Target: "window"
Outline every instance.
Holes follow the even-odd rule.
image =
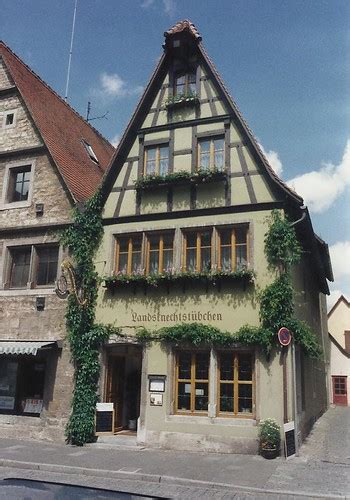
[[[43,246],[31,246],[12,248],[10,250],[10,271],[9,284],[10,288],[26,288],[31,281],[36,287],[49,286],[53,286],[57,277],[58,259],[59,246]]]
[[[218,354],[219,364],[218,412],[225,414],[253,414],[253,356],[249,353],[238,353],[227,352]]]
[[[185,73],[181,73],[175,76],[174,85],[174,96],[190,96],[196,93],[196,75],[195,71]]]
[[[90,144],[83,140],[83,144],[91,160],[98,164],[99,162],[97,157],[91,145]]]
[[[16,110],[10,110],[6,112],[5,111],[3,118],[3,128],[11,128],[15,127],[16,123]]]
[[[43,247],[37,247],[37,261],[36,286],[54,285],[57,276],[58,256],[58,247]]]
[[[219,234],[218,268],[223,271],[233,271],[248,267],[247,266],[247,246],[248,228],[245,227],[230,228],[219,231]]]
[[[172,271],[173,265],[173,233],[166,234],[159,234],[149,235],[147,238],[147,250],[146,269],[146,273],[154,274],[155,273],[160,273],[164,271]]]
[[[184,247],[183,268],[188,271],[193,271],[197,272],[210,270],[212,260],[211,255],[212,251],[211,244],[211,237],[212,233],[210,229],[209,231],[203,231],[189,232],[184,234]]]
[[[169,173],[169,145],[160,145],[160,146],[150,147],[145,148],[144,174],[145,175],[159,175],[163,176]]]
[[[176,413],[182,413],[193,414],[197,413],[207,414],[208,410],[209,396],[209,364],[210,354],[208,351],[195,353],[186,351],[177,352],[176,359]]]
[[[215,138],[205,139],[198,141],[198,161],[197,168],[201,170],[217,170],[221,171],[224,170],[224,137],[217,137]]]
[[[9,180],[7,196],[7,201],[10,203],[24,201],[28,200],[29,194],[29,190],[31,178],[31,168],[30,164],[25,166],[15,168],[11,168],[9,172]]]
[[[5,413],[36,416],[39,416],[42,408],[44,390],[45,370],[45,361],[37,358],[33,359],[25,357],[20,357],[16,359],[5,358],[1,360],[0,369],[0,413]]]
[[[142,242],[142,235],[136,235],[130,236],[117,238],[116,259],[116,272],[125,274],[129,274],[138,272],[141,270]]]

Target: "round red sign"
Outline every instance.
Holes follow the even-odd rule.
[[[278,339],[281,345],[283,346],[287,346],[290,344],[292,337],[291,333],[287,328],[283,327],[278,331]]]

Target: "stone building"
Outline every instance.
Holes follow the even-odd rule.
[[[327,245],[314,234],[310,218],[301,198],[281,181],[271,168],[204,48],[198,31],[190,21],[182,21],[165,33],[164,51],[120,143],[104,183],[105,205],[103,219],[105,232],[96,260],[99,273],[107,278],[99,296],[96,320],[120,327],[127,339],[110,338],[102,353],[101,395],[103,401],[114,403],[116,432],[138,419],[137,438],[139,443],[182,449],[248,453],[257,452],[257,424],[262,418],[275,417],[279,423],[295,420],[299,439],[303,438],[328,404],[325,367],[328,353],[328,343],[325,295],[329,293],[327,280],[333,280]],[[293,268],[295,314],[312,327],[323,347],[323,359],[315,361],[308,359],[298,347],[289,350],[284,363],[277,346],[268,361],[257,347],[238,344],[228,349],[189,345],[183,342],[164,348],[157,342],[145,347],[135,340],[135,332],[140,326],[152,331],[167,326],[202,324],[233,333],[246,324],[259,325],[258,291],[270,284],[273,278],[264,253],[264,239],[272,209],[288,215],[295,223],[297,236],[303,247],[302,261]],[[255,271],[255,280],[251,282],[250,270]]]
[[[342,294],[328,313],[328,328],[330,340],[330,368],[329,372],[330,376],[330,403],[337,405],[350,406],[350,400],[349,396],[350,388],[350,303]]]
[[[57,231],[71,223],[71,209],[77,203],[84,202],[96,189],[115,149],[9,49],[2,41],[0,47],[0,436],[33,436],[62,440],[64,427],[70,408],[73,371],[65,338],[65,303],[56,296],[54,287],[64,253],[58,242]]]

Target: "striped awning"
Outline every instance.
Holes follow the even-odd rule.
[[[22,354],[33,355],[33,356],[37,355],[38,350],[44,347],[52,347],[57,343],[54,341],[0,341],[0,354],[11,354],[18,355]]]

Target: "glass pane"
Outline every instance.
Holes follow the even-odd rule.
[[[209,271],[211,268],[211,248],[202,248],[201,251],[201,270],[204,271]]]
[[[160,159],[168,159],[169,157],[169,147],[167,146],[163,146],[159,148],[160,152]]]
[[[29,273],[31,253],[31,248],[25,249],[19,249],[12,251],[12,266],[10,284],[11,282],[11,287],[26,287],[29,280]]]
[[[16,383],[17,377],[18,361],[6,360],[6,359],[1,361],[0,366],[0,410],[15,410]]]
[[[173,234],[167,234],[163,235],[163,245],[164,249],[173,249]]]
[[[38,264],[37,279],[36,281],[37,285],[45,285],[54,284],[57,276],[58,252],[58,247],[53,247],[49,248],[37,248],[38,258]]]
[[[150,250],[158,250],[159,248],[159,244],[160,236],[158,235],[152,235],[148,237],[149,244]]]
[[[163,255],[163,271],[167,271],[168,272],[172,271],[173,265],[173,250],[171,249],[167,249],[169,250],[164,250]]]
[[[221,247],[221,269],[224,271],[230,271],[232,270],[231,253],[231,246],[226,246],[228,247]]]
[[[149,271],[151,274],[154,273],[158,273],[159,269],[159,251],[151,251],[149,257]]]
[[[233,384],[227,384],[223,383],[225,384],[220,384],[220,412],[228,412],[233,413],[234,409],[234,388]]]
[[[208,232],[203,232],[201,235],[201,246],[211,246],[211,232],[206,231]]]
[[[196,362],[195,371],[195,377],[198,381],[198,379],[204,380],[208,380],[209,370],[209,353],[197,353],[195,356],[195,364]]]
[[[138,252],[132,252],[132,266],[131,264],[132,270],[131,268],[132,273],[136,273],[141,271],[141,252],[137,251]]]
[[[191,379],[191,354],[187,352],[183,352],[178,354],[178,365],[179,369],[178,378],[181,379]]]
[[[156,168],[156,164],[155,160],[150,160],[146,162],[146,175],[150,175],[155,174]]]
[[[215,152],[214,157],[214,168],[221,171],[222,169],[223,171],[224,163],[224,156],[223,152]]]
[[[178,385],[178,402],[177,406],[178,410],[190,410],[191,394],[191,384],[189,383],[179,382]]]
[[[195,233],[187,233],[186,238],[186,240],[187,248],[192,247],[196,247],[197,238],[197,234]]]
[[[132,248],[133,252],[137,251],[141,251],[142,239],[139,237],[134,237],[132,240]]]
[[[234,377],[233,359],[233,355],[230,353],[223,353],[221,354],[220,355],[220,380],[228,380],[233,381]]]
[[[250,355],[244,355],[240,354],[238,357],[238,379],[241,381],[251,381],[252,379],[252,356]]]
[[[229,230],[225,231],[220,232],[220,241],[221,245],[231,245],[231,231]]]
[[[239,384],[239,386],[238,393],[239,391],[238,400],[238,412],[243,413],[252,413],[252,385],[250,384]]]
[[[196,261],[196,249],[187,249],[186,258],[186,269],[189,271],[196,271],[197,262]]]
[[[244,243],[245,245],[246,241],[246,236],[247,232],[246,228],[236,228],[235,231],[235,236],[236,242],[237,244]]]
[[[119,256],[119,265],[117,271],[123,273],[127,273],[127,268],[128,254],[126,253],[120,253]]]
[[[165,158],[160,160],[159,169],[159,174],[163,176],[168,174],[169,168],[169,163],[168,158]]]
[[[119,247],[119,251],[122,252],[127,252],[128,250],[128,245],[129,239],[127,238],[120,238],[119,240],[118,238]]]
[[[237,245],[236,248],[236,268],[238,269],[242,268],[247,267],[247,249],[246,245]]]
[[[147,152],[147,161],[155,160],[156,158],[156,154],[157,148],[150,148],[146,150]]]
[[[208,409],[208,383],[196,383],[195,386],[195,410],[200,411],[207,411]]]
[[[200,164],[199,166],[201,170],[209,170],[210,168],[210,154],[208,153],[201,153],[200,158]]]
[[[210,151],[210,141],[201,141],[200,144],[200,149],[201,153],[209,153]]]

